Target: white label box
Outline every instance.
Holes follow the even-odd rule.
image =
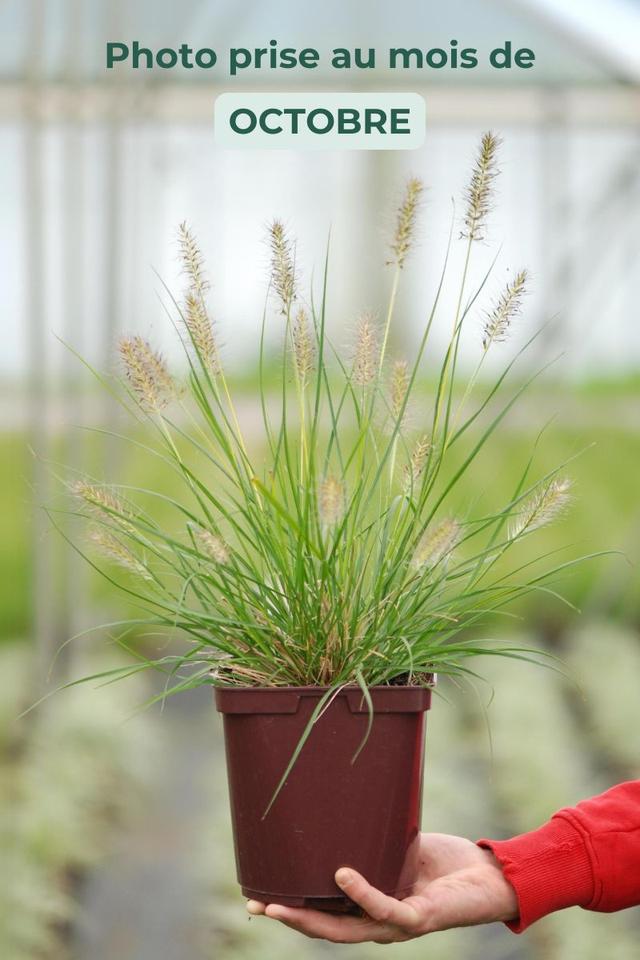
[[[417,93],[393,92],[311,92],[290,93],[254,92],[223,93],[216,98],[214,113],[214,134],[217,145],[233,148],[314,150],[407,150],[419,148],[424,141],[426,129],[426,106],[424,98]]]

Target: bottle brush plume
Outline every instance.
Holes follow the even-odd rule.
[[[334,476],[330,475],[321,481],[319,493],[319,512],[322,522],[327,526],[334,526],[342,519],[345,509],[345,491],[343,482]]]
[[[105,486],[94,484],[86,480],[78,479],[70,484],[71,493],[82,503],[88,506],[92,514],[99,519],[113,518],[123,530],[131,531],[135,530],[129,521],[134,518],[128,506],[111,490]]]
[[[414,489],[422,475],[431,449],[431,444],[428,436],[423,434],[416,442],[411,453],[410,459],[404,468],[404,481],[403,486],[406,494],[410,494]]]
[[[178,227],[178,241],[183,272],[187,276],[189,288],[198,299],[204,300],[210,286],[204,266],[204,259],[196,239],[186,222],[185,220]]]
[[[505,340],[514,318],[521,312],[523,299],[526,293],[527,277],[527,271],[523,269],[518,272],[513,281],[507,284],[503,292],[493,307],[485,316],[483,336],[483,348],[486,352],[492,343]]]
[[[288,315],[297,296],[295,268],[292,244],[282,221],[276,219],[271,224],[269,230],[269,239],[271,254],[271,285],[280,303],[282,314]]]
[[[405,409],[409,385],[409,376],[408,363],[403,360],[394,360],[392,368],[390,390],[391,411],[394,421],[398,419]]]
[[[211,319],[206,304],[206,296],[210,287],[204,267],[204,260],[196,239],[184,221],[179,228],[179,246],[183,272],[188,280],[188,287],[184,298],[183,317],[191,342],[202,365],[213,377],[217,376],[221,371],[219,350]]]
[[[94,546],[109,560],[144,580],[151,580],[152,576],[147,568],[135,555],[132,551],[115,536],[107,530],[100,528],[95,528],[90,531],[89,537]]]
[[[212,323],[201,301],[193,292],[189,291],[185,296],[184,307],[184,321],[196,353],[202,364],[213,377],[217,376],[221,370],[220,356]]]
[[[228,546],[223,538],[207,529],[198,527],[193,530],[193,535],[196,546],[203,556],[221,565],[228,563],[230,556],[230,552]]]
[[[314,368],[314,346],[307,313],[301,306],[297,311],[293,322],[291,334],[294,363],[298,381],[302,387],[306,386],[310,375]]]
[[[497,155],[501,140],[490,131],[483,135],[469,184],[466,193],[466,209],[462,236],[471,241],[481,240],[485,238],[486,221],[492,206],[494,182],[499,172],[497,165]]]
[[[413,558],[413,567],[418,570],[425,569],[430,569],[452,554],[459,542],[461,533],[460,525],[456,520],[448,518],[427,529],[421,538]]]
[[[176,395],[174,382],[161,355],[152,349],[148,341],[138,335],[121,337],[119,344],[119,351],[127,381],[133,394],[145,411],[158,413],[167,407]]]
[[[420,205],[424,187],[423,183],[418,177],[411,177],[407,182],[402,200],[397,212],[394,232],[391,244],[393,258],[391,262],[401,269],[403,268],[407,257],[414,243]]]
[[[369,313],[363,313],[359,319],[357,324],[356,343],[353,364],[352,378],[354,383],[361,387],[365,387],[372,383],[376,376],[380,353],[377,331],[374,316]]]
[[[569,478],[555,479],[527,502],[512,522],[510,530],[510,538],[514,540],[522,536],[550,523],[563,514],[570,502],[572,483]]]

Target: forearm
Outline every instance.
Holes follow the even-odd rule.
[[[479,845],[492,851],[502,867],[505,876],[514,887],[520,908],[519,919],[508,924],[514,932],[521,932],[542,916],[566,907],[577,906],[596,911],[609,912],[640,904],[640,781],[633,781],[616,787],[599,796],[558,812],[551,820],[538,829],[506,841],[480,840]]]

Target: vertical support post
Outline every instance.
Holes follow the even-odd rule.
[[[25,256],[24,289],[28,352],[29,442],[33,452],[32,483],[34,505],[31,528],[31,564],[32,626],[35,655],[34,682],[39,693],[43,689],[54,652],[54,586],[52,580],[51,546],[48,522],[40,504],[48,500],[49,472],[45,462],[51,445],[48,400],[48,380],[45,341],[44,241],[43,144],[39,66],[42,61],[44,10],[43,0],[30,0],[28,9],[29,61],[30,66],[25,86],[23,152],[25,227]]]
[[[555,317],[554,323],[548,327],[538,343],[547,360],[560,343],[568,343],[566,331],[571,324],[571,302],[574,268],[572,223],[570,132],[568,122],[566,97],[562,90],[554,88],[542,91],[543,103],[543,118],[540,128],[539,146],[540,158],[540,194],[544,213],[541,232],[540,261],[543,265],[543,275],[546,280],[542,305],[543,318]]]
[[[63,338],[73,349],[82,352],[82,312],[85,271],[83,267],[84,245],[83,222],[84,158],[83,127],[77,88],[77,72],[83,11],[82,0],[66,0],[66,67],[67,102],[64,122],[62,158],[62,186],[63,208],[62,245],[63,297]],[[81,471],[84,464],[84,445],[82,432],[79,428],[84,404],[77,402],[78,392],[85,389],[84,377],[78,361],[69,350],[63,349],[60,370],[61,381],[60,390],[64,419],[61,429],[61,461],[74,471]],[[56,545],[59,550],[59,583],[56,631],[58,642],[63,642],[79,630],[84,619],[83,597],[87,583],[87,569],[80,557],[64,542]],[[74,651],[65,647],[65,653],[57,659],[56,680],[67,680],[68,665]],[[61,519],[63,526],[72,538],[74,533],[67,519]]]

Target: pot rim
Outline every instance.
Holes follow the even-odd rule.
[[[297,693],[301,694],[324,693],[332,689],[329,685],[302,685],[262,686],[213,683],[213,689],[219,690],[239,692],[284,693]],[[433,690],[437,684],[437,674],[432,674],[433,680],[429,685],[405,684],[380,684],[367,687],[369,691],[397,691]],[[362,688],[357,684],[350,683],[336,688],[334,692],[338,694],[345,692],[358,691],[362,692]]]
[[[256,687],[238,687],[230,686],[214,686],[213,690],[217,711],[226,714],[292,714],[297,713],[303,700],[318,701],[332,688],[316,686]],[[368,688],[369,698],[358,685],[348,685],[337,689],[327,699],[326,708],[337,701],[346,702],[350,712],[356,714],[369,713],[369,699],[372,704],[374,713],[410,713],[427,711],[431,705],[432,688],[415,686],[377,686]]]

